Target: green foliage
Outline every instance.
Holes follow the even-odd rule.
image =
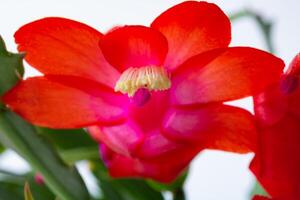
[[[4,111],[0,113],[0,140],[8,147],[13,149],[29,162],[34,169],[42,174],[46,182],[53,191],[63,200],[84,200],[89,198],[88,194],[83,182],[76,169],[72,167],[67,167],[62,161],[49,143],[44,140],[41,136],[37,134],[34,127],[30,125],[15,114],[9,111]]]
[[[110,200],[162,200],[164,199],[161,192],[158,192],[148,185],[146,181],[138,179],[114,179],[109,176],[103,164],[99,161],[91,162],[91,169],[95,176],[99,181],[99,185],[102,190],[105,199]]]
[[[16,183],[4,182],[0,182],[0,199],[7,200],[23,200],[24,198],[22,188],[17,185]]]
[[[59,153],[65,162],[72,164],[77,161],[91,159],[99,159],[98,144],[88,135],[86,131],[82,129],[64,130],[57,130],[38,127],[37,129],[38,133],[42,135],[48,139],[52,144],[54,144]]]
[[[275,48],[274,48],[272,35],[273,27],[273,22],[267,19],[263,16],[258,13],[254,12],[254,11],[249,9],[245,9],[230,16],[230,19],[232,22],[242,18],[247,18],[245,17],[251,18],[256,22],[262,33],[265,41],[266,43],[267,49],[270,53],[274,53],[275,52]]]
[[[6,50],[5,44],[3,40],[0,35],[0,96],[2,95],[10,89],[22,78],[24,71],[22,60],[24,56],[24,54],[19,54],[11,53]]]
[[[256,195],[266,196],[270,196],[268,194],[264,189],[259,182],[255,182],[255,183],[251,192],[250,195],[251,198]]]
[[[31,190],[30,192],[35,199],[38,200],[40,199],[45,200],[54,200],[55,196],[54,195],[48,188],[45,184],[37,184],[35,180],[35,175],[34,173],[30,173],[22,175],[12,174],[14,173],[2,171],[0,173],[0,199],[11,200],[24,200],[24,184],[27,183],[30,185]]]
[[[148,184],[153,188],[158,191],[174,191],[174,192],[181,189],[182,188],[184,184],[188,174],[188,170],[187,170],[183,172],[176,180],[169,184],[165,184],[161,183],[151,180],[147,180]]]

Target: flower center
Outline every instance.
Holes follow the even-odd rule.
[[[163,67],[151,66],[146,66],[144,67],[131,67],[124,71],[117,82],[114,89],[116,92],[119,91],[124,94],[128,94],[129,97],[133,97],[136,92],[137,91],[141,88],[144,88],[149,90],[150,91],[155,90],[153,91],[158,91],[165,90],[169,89],[171,85],[171,82],[167,73]]]

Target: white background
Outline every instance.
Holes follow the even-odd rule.
[[[166,9],[182,1],[176,0],[72,0],[42,0],[0,0],[0,33],[6,42],[9,49],[12,51],[16,50],[13,37],[14,32],[22,25],[37,19],[48,16],[59,16],[74,19],[85,23],[103,32],[115,25],[130,24],[138,24],[149,25],[153,19]],[[254,181],[254,176],[248,171],[248,165],[253,155],[239,155],[214,151],[205,151],[194,160],[186,186],[187,194],[189,200],[247,200]],[[245,8],[250,8],[262,14],[275,23],[273,36],[276,49],[276,54],[289,63],[292,58],[300,50],[300,0],[295,0],[214,0],[213,2],[217,4],[228,14],[238,11]],[[250,46],[265,49],[265,44],[260,31],[252,20],[248,19],[243,19],[233,24],[233,33],[231,46]],[[26,165],[21,161],[12,153],[7,153],[0,161],[0,167],[4,167],[8,166],[12,169],[26,169]],[[247,99],[234,104],[252,110],[251,100]],[[27,75],[33,75],[35,72],[31,69],[27,71]]]

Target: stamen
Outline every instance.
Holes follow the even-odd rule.
[[[152,92],[152,90],[157,91],[166,90],[170,88],[171,84],[171,82],[169,78],[167,73],[163,67],[151,66],[147,66],[143,67],[132,67],[123,72],[116,84],[115,87],[115,92],[119,91],[123,93],[124,94],[128,94],[129,97],[133,97],[136,91],[141,88],[145,88]]]

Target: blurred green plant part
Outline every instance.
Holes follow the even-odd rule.
[[[90,199],[86,188],[79,174],[75,168],[66,166],[60,158],[57,153],[51,145],[39,135],[36,133],[35,128],[26,122],[17,115],[10,111],[0,112],[0,140],[8,147],[13,149],[29,162],[34,169],[42,174],[49,187],[63,200],[83,200]]]
[[[96,161],[91,162],[91,169],[93,173],[98,180],[99,187],[101,188],[104,198],[108,200],[164,200],[162,193],[150,187],[146,181],[141,179],[115,179],[110,177],[103,163],[99,160],[94,160]]]
[[[63,160],[69,164],[73,164],[78,161],[84,160],[95,159],[99,159],[98,144],[93,140],[91,138],[88,134],[84,129],[79,129],[59,130],[37,127],[37,132],[47,138],[56,148]]]
[[[250,199],[252,199],[253,196],[257,195],[270,197],[270,196],[261,185],[258,181],[256,181],[251,191],[249,197],[250,195]]]
[[[6,92],[12,88],[17,82],[21,80],[24,74],[24,70],[23,63],[24,54],[20,53],[12,53],[7,51],[5,44],[1,36],[0,37],[0,87],[0,96],[1,96]]]
[[[267,50],[271,53],[275,53],[275,47],[274,47],[272,34],[273,28],[274,23],[270,20],[266,19],[263,15],[250,9],[245,9],[231,15],[230,14],[230,18],[231,22],[232,22],[245,18],[251,18],[256,22],[262,33],[266,44]]]
[[[176,180],[169,184],[166,184],[158,182],[151,180],[147,180],[147,183],[154,189],[158,191],[175,191],[183,187],[184,184],[188,175],[188,170],[185,170],[181,175],[176,178]]]
[[[27,182],[25,182],[24,191],[24,199],[27,200],[34,200],[33,196],[31,192],[29,183]]]

